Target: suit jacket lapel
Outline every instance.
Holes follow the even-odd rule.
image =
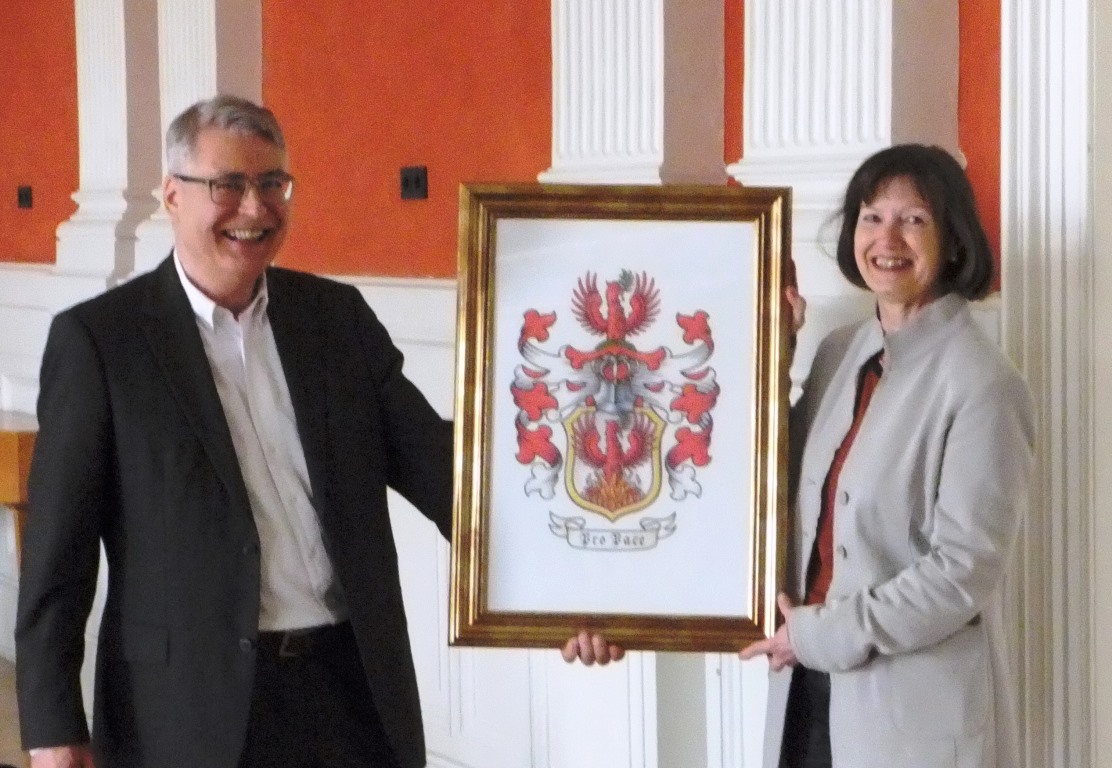
[[[321,351],[327,343],[325,334],[318,324],[324,315],[323,308],[313,306],[311,298],[295,290],[281,270],[272,269],[267,272],[268,316],[290,395],[312,489],[313,502],[319,514],[324,511],[327,445],[327,385]]]
[[[250,510],[249,500],[227,423],[192,309],[184,290],[171,256],[156,269],[145,303],[142,324],[153,353],[190,425],[203,445],[218,475],[228,489],[232,501],[244,509]]]

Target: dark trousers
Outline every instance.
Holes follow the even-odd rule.
[[[789,691],[781,752],[780,768],[831,768],[832,764],[829,732],[830,678],[828,674],[797,666],[793,673]]]
[[[295,633],[260,633],[253,698],[246,743],[239,768],[397,768],[376,710],[350,624],[345,624]]]

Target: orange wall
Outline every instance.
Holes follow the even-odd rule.
[[[364,0],[300,3],[263,0],[264,99],[287,128],[292,170],[296,178],[294,223],[281,260],[286,265],[328,273],[455,277],[456,271],[458,188],[460,181],[531,181],[550,164],[551,112],[550,8],[547,2],[511,0],[382,0],[368,5]],[[399,169],[407,165],[427,165],[430,195],[426,201],[400,201]]]
[[[724,162],[728,164],[736,162],[742,155],[742,137],[744,65],[744,0],[725,0],[724,79]]]
[[[959,5],[960,45],[959,90],[959,143],[968,160],[967,172],[975,191],[979,211],[998,264],[1000,237],[1000,109],[1000,55],[1001,18],[999,0],[962,0]]]
[[[0,261],[51,262],[55,259],[55,231],[58,224],[70,216],[76,207],[69,196],[78,188],[78,172],[75,25],[74,0],[36,0],[32,2],[5,3],[0,24],[0,109]],[[29,184],[33,190],[33,209],[17,208],[17,187]]]

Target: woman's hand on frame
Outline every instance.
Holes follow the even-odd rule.
[[[777,598],[777,606],[784,617],[784,621],[771,638],[754,642],[739,652],[739,656],[743,661],[762,655],[768,656],[770,670],[776,672],[788,667],[794,667],[799,663],[790,642],[789,629],[789,617],[791,612],[795,607],[789,597],[785,593],[780,593]]]

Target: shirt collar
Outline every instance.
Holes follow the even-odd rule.
[[[175,249],[173,256],[174,263],[180,280],[195,315],[210,329],[214,327],[216,318],[218,313],[226,313],[232,315],[228,310],[218,305],[198,288],[185,273],[184,268]],[[251,302],[241,315],[253,317],[266,310],[268,302],[268,292],[265,272],[260,278],[258,288]]]

